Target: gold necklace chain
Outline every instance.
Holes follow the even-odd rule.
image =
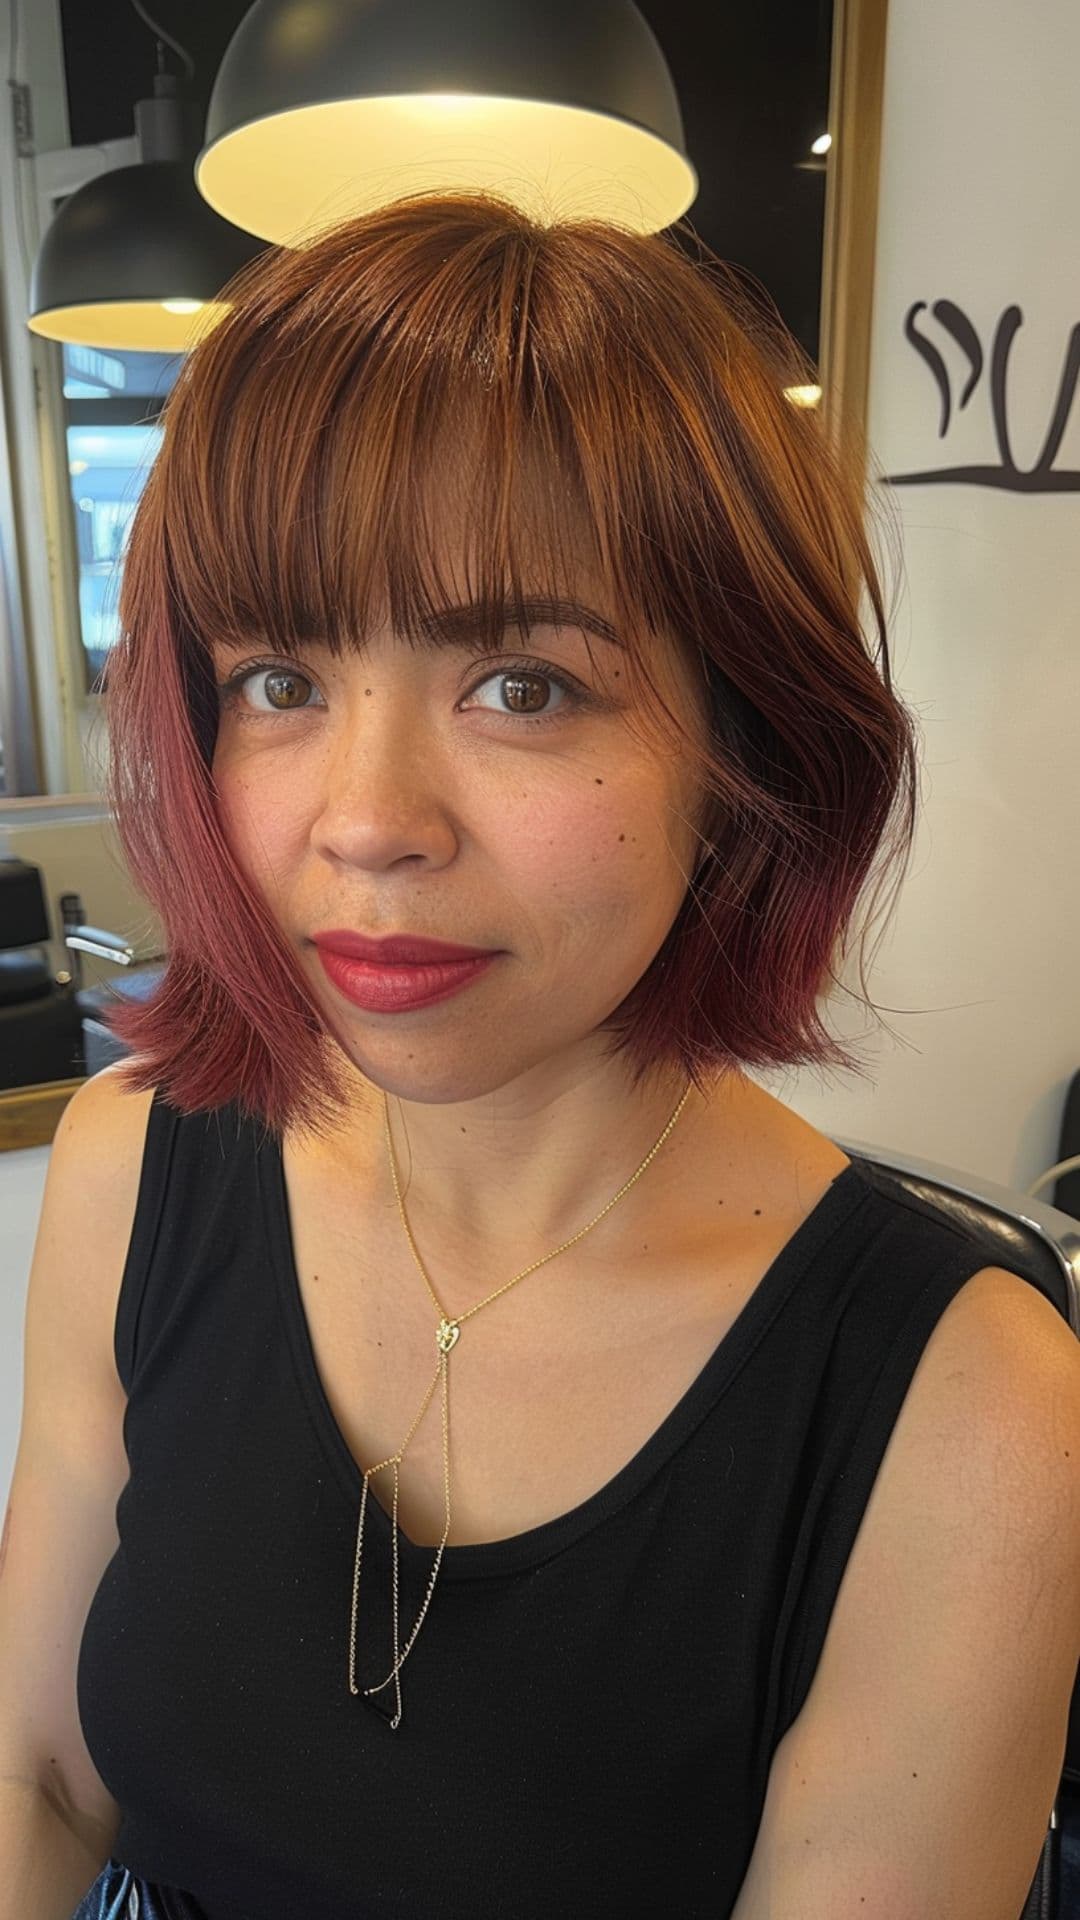
[[[389,1725],[396,1730],[402,1719],[400,1671],[418,1635],[430,1603],[450,1529],[449,1388],[449,1355],[459,1339],[462,1324],[535,1270],[582,1239],[628,1191],[646,1169],[676,1124],[692,1088],[691,1080],[658,1140],[635,1172],[590,1223],[562,1245],[522,1271],[470,1309],[453,1319],[448,1317],[419,1256],[405,1212],[390,1129],[388,1098],[383,1090],[384,1128],[398,1210],[415,1260],[440,1317],[435,1334],[439,1357],[435,1374],[400,1449],[364,1473],[358,1529],[350,1626],[349,1685],[351,1694],[373,1695],[395,1681],[396,1712]],[[441,1379],[442,1407],[445,1524],[423,1602],[407,1644],[399,1654],[399,1568],[398,1533],[399,1465]],[[376,1686],[358,1689],[355,1678],[356,1621],[364,1523],[370,1479],[387,1466],[392,1466],[394,1488],[392,1518],[393,1566],[393,1628],[394,1662],[390,1673]]]

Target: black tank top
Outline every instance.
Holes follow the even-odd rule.
[[[510,1539],[446,1548],[429,1613],[402,1670],[403,1722],[393,1731],[394,1685],[368,1700],[348,1690],[348,1648],[361,1474],[334,1419],[317,1371],[295,1269],[279,1138],[227,1107],[183,1117],[156,1092],[151,1106],[137,1204],[115,1323],[115,1361],[128,1398],[123,1431],[131,1472],[117,1504],[119,1543],[88,1609],[77,1666],[78,1706],[89,1754],[123,1812],[113,1856],[156,1887],[184,1889],[212,1920],[545,1920],[725,1917],[733,1905],[753,1851],[774,1750],[806,1700],[850,1551],[892,1430],[925,1345],[947,1305],[994,1251],[854,1158],[789,1240],[683,1397],[621,1471],[572,1511]],[[380,1682],[392,1664],[391,1520],[369,1494],[357,1622],[358,1685]],[[399,1613],[403,1645],[425,1595],[435,1552],[401,1537]]]

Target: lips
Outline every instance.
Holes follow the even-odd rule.
[[[393,1014],[425,1008],[454,996],[490,970],[499,956],[498,951],[489,951],[469,958],[423,964],[415,962],[393,966],[348,957],[326,946],[319,946],[320,963],[328,979],[352,1003],[372,1013]]]
[[[413,935],[395,935],[375,940],[348,930],[331,930],[312,935],[313,942],[320,950],[376,966],[422,965],[487,957],[498,950],[465,946]]]

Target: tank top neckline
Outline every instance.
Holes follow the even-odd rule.
[[[568,1511],[520,1533],[489,1541],[446,1545],[438,1578],[451,1580],[504,1575],[535,1566],[557,1554],[622,1509],[680,1449],[723,1394],[783,1306],[800,1275],[874,1188],[852,1157],[782,1247],[731,1324],[684,1393],[630,1459],[596,1491]],[[280,1135],[270,1133],[255,1157],[259,1220],[292,1355],[296,1379],[319,1446],[351,1511],[358,1516],[364,1478],[332,1410],[318,1368],[298,1277]],[[398,1522],[399,1555],[404,1568],[430,1569],[437,1547],[414,1543]],[[389,1552],[393,1521],[369,1489],[366,1523]]]

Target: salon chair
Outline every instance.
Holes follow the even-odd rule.
[[[103,1016],[118,999],[151,995],[165,970],[165,959],[135,960],[134,949],[119,935],[87,924],[79,894],[61,894],[57,918],[70,966],[54,976],[47,947],[54,935],[40,867],[17,857],[0,859],[0,1091],[90,1076],[126,1051],[110,1032]],[[120,980],[89,988],[84,984],[81,954],[86,952],[127,970]]]

